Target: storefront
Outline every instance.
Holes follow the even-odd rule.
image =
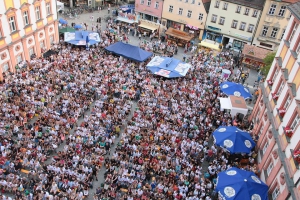
[[[139,31],[143,33],[146,32],[147,34],[148,35],[155,32],[157,34],[154,36],[159,37],[160,25],[160,24],[146,20],[140,19],[139,22],[139,26],[138,24],[139,30]]]
[[[190,34],[194,35],[194,37],[199,37],[200,31],[201,30],[197,27],[190,25],[187,24],[187,26],[186,24],[184,29],[186,33],[187,32]]]
[[[267,54],[271,52],[271,51],[261,48],[251,45],[245,44],[243,48],[242,55],[243,56],[242,63],[245,67],[252,69],[259,70],[262,66],[263,68],[264,64],[263,60],[266,56]]]
[[[169,20],[168,19],[166,24],[164,24],[164,21],[163,24],[164,25],[168,28],[169,28],[169,27],[174,29],[181,30],[181,27],[184,25],[181,23]]]
[[[167,35],[167,42],[174,43],[175,43],[179,46],[184,47],[186,43],[190,42],[194,37],[194,36],[183,31],[177,30],[173,28],[168,28],[168,29],[165,34]]]

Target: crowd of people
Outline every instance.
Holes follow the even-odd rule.
[[[220,125],[236,125],[251,132],[251,128],[237,118],[232,118],[227,112],[221,112],[218,97],[224,96],[219,89],[219,84],[224,81],[221,71],[222,68],[232,69],[232,56],[222,52],[218,55],[219,62],[213,52],[199,51],[188,60],[193,66],[184,78],[167,79],[153,75],[146,69],[146,63],[138,63],[106,53],[103,48],[121,39],[126,34],[110,22],[101,35],[102,39],[100,44],[92,47],[88,50],[64,45],[54,45],[53,49],[60,52],[47,58],[35,58],[19,63],[16,74],[9,73],[0,87],[1,93],[0,99],[1,103],[0,142],[1,149],[0,175],[1,199],[51,199],[61,199],[80,200],[85,198],[104,199],[144,200],[157,199],[203,199],[207,200],[216,198],[215,187],[217,173],[233,166],[240,166],[240,159],[248,160],[243,168],[257,172],[254,160],[256,154],[233,156],[211,144],[211,135],[214,129]],[[105,177],[98,177],[99,170],[105,170]],[[112,145],[117,145],[115,152],[111,152]],[[97,188],[95,193],[89,193],[92,187]],[[160,42],[153,42],[158,45],[166,45]],[[221,67],[220,56],[223,60]]]

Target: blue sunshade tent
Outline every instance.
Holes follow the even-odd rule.
[[[263,182],[252,172],[244,170],[239,169],[235,167],[233,167],[225,171],[219,173],[217,178],[216,189],[218,192],[220,198],[224,200],[243,200],[241,199],[248,200],[268,200],[268,186]]]
[[[65,20],[61,18],[59,20],[60,25],[61,24],[67,24],[69,23]]]
[[[256,144],[255,143],[248,132],[240,130],[240,129],[234,126],[221,126],[213,132],[213,135],[215,144],[227,150],[231,153],[250,153],[252,149]]]
[[[220,85],[220,87],[221,91],[228,95],[240,96],[246,98],[244,99],[251,98],[252,96],[248,88],[244,87],[242,84],[231,82],[225,82]]]
[[[98,33],[94,32],[82,31],[77,31],[73,32],[68,32],[64,33],[64,38],[65,42],[76,45],[81,45],[86,46],[88,42],[90,46],[100,42],[100,38]]]
[[[130,45],[131,44],[126,44],[122,42],[117,42],[105,48],[108,51],[113,53],[124,57],[135,61],[142,62],[146,60],[154,54],[151,52],[146,51],[136,46]]]
[[[168,78],[184,77],[187,73],[188,71],[191,67],[191,65],[187,63],[185,63],[179,60],[174,58],[166,57],[155,56],[147,65],[147,69],[151,71],[154,74],[162,76]]]
[[[82,25],[78,24],[77,24],[73,27],[76,29],[81,29],[82,27]]]

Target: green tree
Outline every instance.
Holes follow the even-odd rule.
[[[263,60],[265,65],[262,69],[261,67],[261,72],[264,76],[268,76],[267,75],[270,69],[276,54],[276,52],[270,52],[270,54],[269,52]]]

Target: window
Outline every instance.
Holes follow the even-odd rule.
[[[275,79],[276,79],[279,72],[277,68],[276,69],[272,78],[272,82],[274,83]]]
[[[287,97],[286,101],[284,105],[284,107],[286,110],[289,106],[291,102],[291,98],[289,95],[288,98]]]
[[[143,5],[144,4],[144,0],[141,0],[140,3],[141,4]]]
[[[17,63],[19,63],[23,61],[22,56],[21,54],[17,56],[16,59]]]
[[[246,24],[245,22],[241,22],[240,26],[240,30],[245,30]]]
[[[297,22],[296,24],[295,22],[293,29],[289,38],[289,42],[291,43],[295,33],[296,33],[298,26]]]
[[[30,24],[29,20],[28,11],[24,11],[23,14],[24,26],[29,25]]]
[[[250,10],[251,9],[247,8],[246,7],[244,15],[249,15]]]
[[[300,43],[298,43],[298,45],[296,49],[296,53],[299,54],[300,54]]]
[[[228,6],[228,3],[224,2],[223,9],[223,10],[227,10]]]
[[[286,6],[281,6],[280,10],[278,14],[278,15],[283,17],[285,13],[286,10]]]
[[[185,3],[188,3],[188,0],[185,0]]]
[[[277,32],[278,32],[278,28],[273,27],[275,28],[272,29],[271,36],[271,37],[276,38]]]
[[[182,7],[181,9],[180,7],[178,13],[180,15],[182,15],[183,11]]]
[[[52,34],[50,37],[50,44],[53,44],[54,42],[54,36]]]
[[[281,83],[276,93],[278,94],[276,95],[280,95],[281,92],[284,87],[285,83],[284,85],[284,81],[281,81]]]
[[[32,56],[34,53],[34,49],[32,48],[30,49],[29,50],[29,56]]]
[[[212,17],[211,22],[215,23],[217,19],[217,15],[214,15],[213,13]]]
[[[2,68],[2,72],[10,71],[9,70],[9,65],[10,64],[7,63],[3,64]]]
[[[159,2],[155,2],[155,8],[158,9],[159,7]]]
[[[45,41],[41,41],[40,44],[40,48],[43,49],[45,47],[44,42]]]
[[[262,150],[262,152],[264,155],[269,145],[267,141],[266,142]]]
[[[300,116],[297,114],[295,118],[291,124],[290,127],[293,132],[295,132],[297,128],[297,127],[300,123]]]
[[[274,15],[275,13],[276,7],[278,7],[274,4],[273,3],[270,7],[268,14],[270,15]]]
[[[262,42],[261,41],[259,45],[262,46],[269,48],[272,48],[272,45]]]
[[[284,36],[286,29],[283,29],[282,34],[280,40],[282,40]]]
[[[268,164],[267,173],[268,177],[272,171],[272,170],[274,166],[272,162],[270,162],[269,166]]]
[[[203,19],[203,14],[201,12],[198,17],[198,18],[201,22]]]
[[[236,13],[240,13],[241,9],[241,6],[237,6],[237,8]]]
[[[151,6],[151,0],[148,0],[147,2],[147,6]]]
[[[195,4],[195,0],[192,0],[191,4]]]
[[[219,24],[224,25],[225,19],[224,17],[220,17]]]
[[[215,8],[219,8],[220,2],[221,1],[216,1]]]
[[[35,8],[36,18],[36,20],[40,20],[41,18],[40,7],[39,6]]]
[[[280,193],[279,189],[277,187],[273,190],[272,195],[272,200],[276,200],[278,197]]]
[[[11,32],[13,32],[17,30],[15,19],[15,17],[13,16],[9,18],[9,23]]]
[[[47,16],[50,15],[51,15],[51,10],[50,3],[46,3],[46,10]]]
[[[232,26],[230,27],[235,28],[237,27],[238,21],[237,20],[233,20],[232,25]]]
[[[172,13],[173,11],[173,6],[170,5],[169,8],[169,12]]]
[[[198,2],[198,6],[202,5],[200,4],[202,3]]]
[[[253,13],[252,17],[253,15],[253,17],[257,17],[258,13],[258,10],[254,10]]]
[[[254,29],[254,25],[250,24],[249,23],[248,32],[252,33]]]
[[[268,32],[268,28],[270,27],[264,26],[262,32],[261,36],[262,35],[264,38],[267,34]]]
[[[188,18],[191,18],[192,14],[192,11],[190,10],[188,10],[187,15]]]

